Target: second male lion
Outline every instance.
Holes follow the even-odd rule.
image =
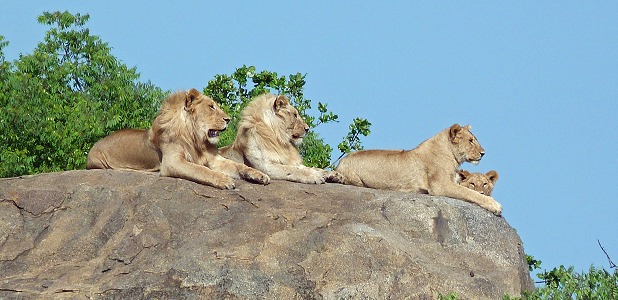
[[[465,170],[459,170],[457,173],[457,183],[463,186],[476,191],[484,195],[491,196],[495,183],[498,179],[498,174],[496,171],[492,170],[484,174],[482,173],[471,173]]]
[[[237,135],[232,145],[221,148],[221,154],[225,157],[257,169],[267,174],[273,179],[278,179],[304,183],[318,184],[326,182],[343,182],[343,178],[337,172],[303,166],[302,158],[297,148],[301,143],[303,138],[310,128],[284,95],[263,94],[251,101],[242,113],[242,118],[238,125]]]
[[[502,209],[500,204],[492,198],[459,185],[454,180],[455,172],[463,162],[478,163],[485,153],[475,136],[470,132],[470,127],[455,124],[420,144],[416,149],[406,151],[386,150],[365,150],[352,153],[343,158],[335,170],[344,175],[346,184],[372,188],[404,191],[451,197],[474,203],[500,216]]]
[[[191,88],[188,92],[177,92],[166,98],[150,130],[126,129],[115,132],[95,143],[88,156],[87,169],[126,169],[146,171],[160,171],[161,176],[176,177],[186,179],[220,188],[233,189],[235,185],[232,178],[242,178],[256,183],[268,184],[270,179],[267,175],[257,170],[225,158],[219,155],[216,145],[219,138],[219,132],[226,129],[229,118],[212,99]]]

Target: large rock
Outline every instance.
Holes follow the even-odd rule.
[[[123,299],[146,298],[175,299],[429,299],[454,291],[463,299],[500,299],[503,294],[518,295],[524,290],[533,288],[520,238],[504,219],[468,203],[447,198],[367,189],[334,184],[308,185],[278,181],[262,186],[239,181],[237,189],[231,191],[219,190],[184,180],[161,177],[155,174],[106,170],[90,170],[46,174],[0,180],[0,298],[108,298]]]

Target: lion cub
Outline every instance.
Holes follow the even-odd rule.
[[[463,127],[458,124],[455,124],[425,141],[413,150],[367,150],[351,153],[343,158],[335,170],[345,176],[345,184],[371,188],[403,191],[450,197],[459,199],[476,204],[497,215],[501,214],[502,208],[500,204],[492,198],[481,194],[457,184],[453,179],[458,168],[463,162],[471,162],[475,164],[480,161],[485,152],[475,137],[470,131],[470,126]]]
[[[493,170],[490,171],[485,174],[481,173],[471,173],[465,170],[459,170],[457,173],[457,183],[460,185],[476,191],[484,195],[491,196],[495,183],[498,179],[498,173]]]

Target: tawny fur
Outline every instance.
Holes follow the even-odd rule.
[[[226,130],[229,118],[212,99],[194,89],[187,92],[177,92],[166,98],[150,130],[138,130],[134,129],[117,131],[96,143],[89,155],[87,168],[128,169],[147,171],[159,171],[162,176],[182,178],[224,189],[231,189],[235,187],[233,177],[268,185],[270,178],[262,172],[225,158],[218,154],[217,144],[220,131]]]
[[[344,176],[346,184],[379,189],[393,190],[451,197],[474,203],[498,215],[502,212],[501,205],[491,197],[486,196],[457,184],[454,179],[459,166],[464,162],[478,163],[484,154],[484,150],[470,131],[470,127],[455,124],[420,144],[414,150],[365,150],[352,153],[343,158],[335,170]]]
[[[142,129],[123,129],[115,132],[95,143],[88,154],[86,165],[86,169],[106,169],[133,170],[151,172],[155,172],[159,170],[160,153],[149,140],[147,131]]]
[[[459,185],[463,186],[476,191],[484,195],[491,196],[495,183],[498,179],[498,173],[493,170],[486,173],[471,173],[465,170],[459,170],[457,173],[457,181]]]
[[[327,182],[343,182],[342,176],[337,172],[303,166],[302,158],[297,148],[301,144],[302,139],[310,128],[284,95],[263,94],[251,101],[242,113],[242,118],[238,125],[237,135],[232,145],[221,148],[221,154],[225,157],[257,169],[267,174],[273,179],[285,180],[304,183],[317,184]]]

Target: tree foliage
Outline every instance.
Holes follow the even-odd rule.
[[[618,270],[614,270],[613,273],[601,268],[590,267],[589,272],[576,272],[572,266],[567,268],[561,266],[539,274],[538,277],[544,281],[545,286],[537,288],[533,294],[528,297],[530,299],[618,299]]]
[[[39,23],[49,26],[43,41],[33,50],[32,54],[22,55],[13,62],[6,61],[3,50],[9,43],[0,35],[0,177],[84,168],[88,150],[96,141],[116,130],[124,128],[149,128],[161,101],[169,93],[147,82],[141,82],[136,68],[129,68],[111,54],[111,48],[96,35],[91,35],[86,25],[90,16],[65,12],[45,12],[38,19]],[[312,129],[323,123],[337,122],[338,116],[327,110],[327,105],[319,102],[317,118],[310,114],[311,100],[305,98],[303,92],[306,76],[299,73],[287,76],[281,76],[274,72],[264,71],[257,72],[254,66],[243,66],[230,75],[216,75],[204,89],[204,93],[214,98],[233,119],[231,126],[221,137],[221,145],[228,145],[234,140],[239,113],[253,97],[265,92],[270,92],[287,95]],[[329,166],[332,149],[313,131],[306,136],[301,152],[307,165],[323,168]],[[343,149],[358,149],[361,140],[348,139],[350,143],[357,143]],[[357,130],[369,133],[368,122],[364,120],[366,128]]]
[[[31,55],[22,55],[12,64],[2,61],[2,81],[0,103],[3,111],[0,117],[0,177],[83,168],[89,148],[99,139],[115,130],[127,127],[144,128],[148,126],[164,93],[152,84],[139,82],[139,75],[134,68],[129,68],[116,59],[110,52],[111,48],[97,36],[91,35],[85,25],[90,16],[63,12],[45,13],[37,19],[40,23],[51,27],[47,32],[43,42],[39,43]]]
[[[588,272],[576,272],[573,267],[560,266],[536,275],[544,286],[538,286],[532,293],[524,295],[523,299],[618,299],[618,270],[599,242],[599,245],[608,258],[610,265],[610,269],[614,269],[612,273],[602,268],[598,268],[591,266]],[[530,270],[541,269],[541,261],[533,259],[531,255],[526,257],[529,265]]]

